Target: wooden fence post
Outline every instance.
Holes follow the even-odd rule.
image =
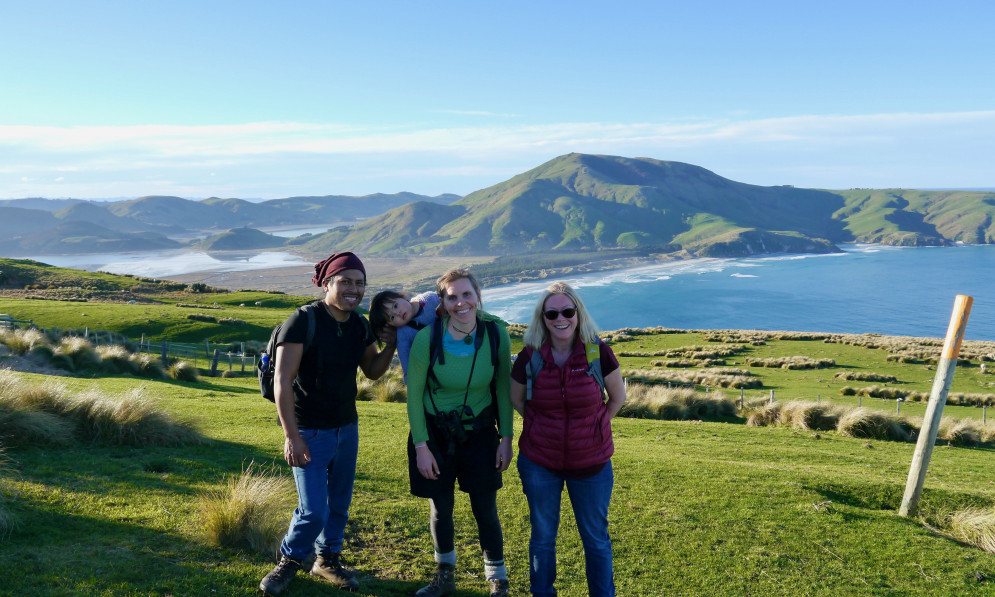
[[[936,371],[934,382],[915,449],[900,510],[898,515],[905,517],[916,513],[932,451],[934,446],[943,410],[953,378],[973,298],[965,295],[957,295],[942,352]]]
[[[211,378],[217,376],[217,371],[218,363],[220,355],[220,349],[215,349],[211,363],[210,374]]]
[[[168,363],[168,345],[167,340],[164,339],[162,342],[161,355],[161,360],[164,366]]]

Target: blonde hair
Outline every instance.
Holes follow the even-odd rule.
[[[468,279],[477,295],[477,310],[483,310],[483,302],[482,293],[479,284],[474,276],[468,270],[461,268],[452,268],[436,280],[437,293],[442,301],[443,305],[445,304],[445,292],[446,286],[460,279]]]
[[[549,332],[545,324],[543,314],[545,303],[550,296],[557,295],[563,295],[570,299],[577,311],[577,333],[583,343],[589,344],[598,342],[598,329],[579,296],[573,288],[564,282],[555,282],[544,290],[534,310],[523,339],[524,343],[536,350],[549,340]]]

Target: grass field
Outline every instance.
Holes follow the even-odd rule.
[[[615,419],[616,482],[610,514],[619,595],[995,595],[995,555],[937,533],[952,512],[971,507],[991,511],[995,503],[994,448],[938,445],[933,455],[918,518],[897,516],[914,445],[779,427],[747,427],[743,415],[718,422]],[[0,595],[242,595],[252,593],[273,562],[266,554],[211,544],[199,502],[251,464],[289,479],[273,405],[260,397],[255,377],[209,378],[191,382],[116,377],[58,378],[74,393],[96,390],[113,397],[140,388],[174,419],[192,424],[207,442],[168,447],[117,445],[82,440],[11,442],[0,453]],[[928,357],[940,350],[936,340],[764,333],[661,330],[653,335],[624,330],[609,335],[626,376],[663,381],[726,369],[743,370],[753,382],[745,389],[700,383],[697,388],[748,402],[806,400],[922,417],[924,403],[843,394],[871,386],[928,394],[935,370]],[[360,402],[361,452],[345,557],[359,572],[364,595],[409,595],[423,585],[432,569],[427,503],[408,494],[405,452],[407,425],[404,404]],[[225,294],[174,293],[153,304],[92,303],[2,298],[0,311],[45,327],[107,329],[136,337],[181,336],[185,342],[263,340],[300,297],[246,292]],[[955,403],[973,395],[976,404],[995,404],[995,375],[981,371],[995,356],[993,343],[966,343],[962,354],[972,357],[957,367],[945,418],[981,420],[995,411]],[[527,595],[528,517],[517,473],[513,466],[498,497],[513,594]],[[481,563],[467,500],[461,496],[457,506],[458,596],[485,594]],[[559,591],[563,595],[586,594],[583,554],[569,507],[565,505],[559,544]],[[337,590],[301,574],[286,595],[335,595]],[[50,384],[52,377],[18,372],[19,385]],[[770,365],[802,362],[802,356],[824,368],[795,369]]]
[[[610,515],[619,595],[983,595],[995,593],[995,556],[928,531],[921,522],[939,522],[946,513],[965,506],[991,507],[995,500],[991,448],[937,447],[922,501],[922,521],[896,516],[914,444],[844,438],[834,433],[799,432],[788,428],[752,428],[740,424],[616,419],[616,486]],[[282,441],[272,405],[259,397],[254,378],[207,378],[196,384],[116,378],[62,380],[79,390],[96,387],[109,395],[124,392],[139,384],[178,419],[191,422],[210,439],[209,444],[179,447],[133,447],[83,444],[64,447],[33,445],[6,451],[11,464],[0,470],[4,498],[22,523],[0,543],[0,571],[5,595],[239,595],[251,593],[272,562],[262,554],[211,546],[204,537],[198,498],[253,461],[290,475],[281,458]],[[361,453],[346,553],[359,572],[365,595],[409,595],[422,585],[432,567],[426,503],[408,495],[404,448],[407,427],[404,404],[360,403]],[[527,595],[527,508],[513,467],[498,497],[514,594]],[[458,502],[459,595],[482,595],[481,567],[466,499]],[[565,507],[559,549],[561,594],[584,594],[583,555],[569,509]],[[336,595],[336,590],[300,575],[287,595]],[[25,383],[45,383],[45,376],[22,374]],[[801,392],[820,388],[815,378]],[[666,343],[689,340],[670,335]],[[777,388],[790,393],[786,380]]]

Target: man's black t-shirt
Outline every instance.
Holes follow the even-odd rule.
[[[376,340],[366,318],[353,311],[346,322],[340,324],[325,309],[322,302],[318,300],[315,304],[316,326],[314,338],[310,347],[304,354],[293,386],[295,395],[295,414],[298,427],[314,429],[333,429],[356,422],[358,418],[355,401],[357,390],[356,380],[357,368],[367,347]],[[304,343],[308,327],[307,315],[298,309],[284,323],[277,338],[277,343]]]

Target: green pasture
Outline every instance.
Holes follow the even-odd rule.
[[[896,516],[914,445],[776,428],[753,428],[738,424],[617,419],[614,425],[616,482],[610,514],[619,595],[989,595],[995,593],[995,556],[932,533],[920,521]],[[1,494],[23,524],[0,542],[0,575],[5,595],[249,595],[272,564],[265,555],[209,545],[203,536],[198,497],[253,461],[290,475],[282,459],[282,441],[272,404],[260,398],[253,378],[206,378],[197,384],[117,378],[59,380],[81,390],[95,386],[111,396],[142,384],[175,418],[192,422],[210,440],[207,445],[168,448],[83,445],[60,448],[38,445],[6,450],[12,465],[0,471]],[[361,454],[345,554],[359,572],[364,595],[412,595],[432,570],[427,503],[408,494],[405,459],[406,417],[404,404],[360,403]],[[937,520],[946,512],[969,505],[990,506],[995,500],[991,449],[944,447],[935,450],[922,502],[923,521]],[[527,595],[528,518],[517,474],[512,467],[498,496],[513,594]],[[467,502],[461,495],[457,508],[458,596],[483,595],[482,566]],[[559,546],[559,590],[564,595],[584,595],[583,554],[569,507],[565,504]],[[300,574],[286,595],[338,595],[337,590]],[[22,374],[25,383],[52,382],[45,376]]]

